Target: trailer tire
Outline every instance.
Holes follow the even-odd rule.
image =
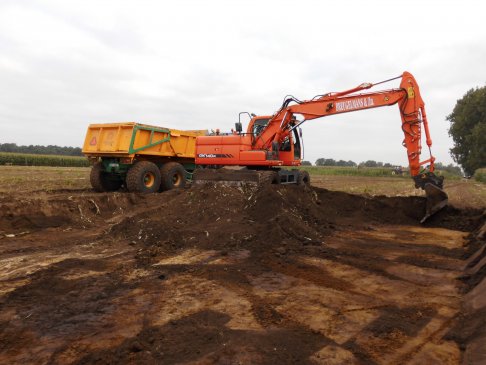
[[[174,162],[169,162],[160,167],[161,182],[159,191],[167,191],[167,190],[184,188],[186,183],[186,172],[184,168],[180,163]]]
[[[161,177],[160,172],[156,164],[152,162],[148,161],[138,161],[129,169],[126,178],[126,183],[127,189],[131,192],[148,193],[152,193],[157,192],[160,186]]]
[[[310,186],[310,176],[308,172],[306,171],[299,171],[297,182],[297,185],[304,186]]]
[[[118,179],[110,177],[110,173],[103,172],[103,166],[102,162],[96,162],[93,166],[90,173],[90,182],[94,190],[98,192],[102,192],[115,191],[119,190],[123,183],[122,179]]]

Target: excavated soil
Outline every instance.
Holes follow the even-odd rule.
[[[442,364],[479,363],[477,343],[481,343],[486,315],[485,306],[465,301],[484,286],[484,237],[479,233],[485,220],[481,210],[447,207],[423,225],[418,223],[426,208],[423,197],[366,197],[321,189],[271,185],[259,190],[251,187],[225,187],[208,185],[151,195],[120,193],[96,194],[88,190],[41,192],[34,194],[0,195],[0,364],[368,364]]]

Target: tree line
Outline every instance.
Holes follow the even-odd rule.
[[[348,161],[342,160],[337,160],[330,158],[320,158],[315,161],[315,166],[323,166],[358,167],[379,167],[390,168],[396,166],[389,163],[378,162],[373,160],[368,160],[363,162],[357,163],[353,161],[349,160]],[[309,166],[313,164],[308,161],[303,161],[302,165],[307,165]]]
[[[315,166],[323,166],[346,167],[372,167],[393,168],[398,166],[390,163],[384,163],[379,161],[369,160],[363,162],[357,163],[353,161],[337,160],[330,158],[320,158],[315,161]],[[434,167],[438,170],[446,171],[452,174],[461,176],[462,172],[460,167],[451,163],[447,165],[445,165],[440,162],[436,162]],[[307,166],[312,166],[312,163],[309,161],[302,161],[302,165]]]
[[[15,143],[0,143],[0,152],[21,153],[29,154],[52,155],[75,156],[83,156],[81,148],[77,147],[63,147],[55,145],[51,145],[45,146],[37,145],[19,146]]]

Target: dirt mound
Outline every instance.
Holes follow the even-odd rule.
[[[297,186],[269,186],[261,188],[209,185],[196,187],[170,195],[170,199],[158,199],[156,204],[153,200],[149,207],[118,222],[111,227],[110,232],[120,239],[143,245],[138,254],[139,265],[148,265],[155,261],[158,256],[172,254],[191,248],[227,251],[245,249],[251,251],[254,258],[272,252],[287,258],[300,251],[303,246],[321,246],[327,236],[341,230],[353,230],[371,229],[382,224],[408,225],[422,227],[419,222],[425,211],[425,197],[366,197],[316,188],[304,188]],[[477,226],[481,214],[476,211],[463,211],[449,207],[428,222],[427,227],[461,228],[465,230]]]
[[[335,229],[336,224],[355,225],[376,223],[417,225],[425,211],[425,197],[367,197],[317,188],[312,189],[295,186],[268,186],[258,189],[251,187],[226,187],[206,185],[178,191],[167,192],[163,194],[143,195],[124,193],[95,194],[84,191],[78,194],[39,194],[19,200],[12,197],[1,197],[0,231],[31,230],[68,225],[76,225],[89,226],[117,215],[128,217],[121,226],[134,220],[138,210],[145,219],[160,221],[163,226],[159,231],[170,235],[171,228],[189,224],[195,232],[201,231],[198,226],[218,227],[224,233],[229,228],[235,231],[237,224],[244,232],[250,226],[278,221],[281,227],[288,225],[315,237]],[[461,210],[450,206],[438,213],[427,221],[425,226],[440,227],[468,231],[475,230],[480,212],[473,210]],[[286,236],[290,230],[283,228]],[[116,230],[122,232],[124,228]]]

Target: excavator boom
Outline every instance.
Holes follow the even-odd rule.
[[[242,133],[241,123],[237,123],[237,129],[228,135],[201,136],[196,139],[196,164],[205,167],[238,166],[254,171],[253,175],[245,173],[249,180],[255,182],[269,180],[257,177],[267,171],[277,172],[278,176],[274,181],[284,183],[298,183],[304,180],[308,182],[308,177],[302,178],[297,170],[293,174],[279,168],[283,166],[298,166],[301,162],[302,143],[300,125],[307,121],[328,116],[397,104],[400,112],[402,130],[404,134],[403,145],[406,149],[410,168],[410,173],[415,183],[415,187],[425,190],[427,198],[427,209],[423,221],[439,210],[446,206],[448,197],[443,190],[443,177],[435,176],[435,158],[431,152],[432,142],[429,131],[427,117],[419,86],[411,73],[405,72],[400,76],[386,81],[401,79],[399,88],[371,92],[367,90],[383,82],[374,84],[365,83],[348,90],[319,95],[310,100],[301,101],[293,97],[287,97],[278,111],[271,116],[253,116],[248,126],[246,133]],[[216,180],[225,180],[221,170],[216,174],[206,168],[204,172],[200,170],[195,177],[196,182]],[[428,158],[421,161],[422,145],[423,131],[429,154]],[[230,180],[238,180],[233,169]]]

